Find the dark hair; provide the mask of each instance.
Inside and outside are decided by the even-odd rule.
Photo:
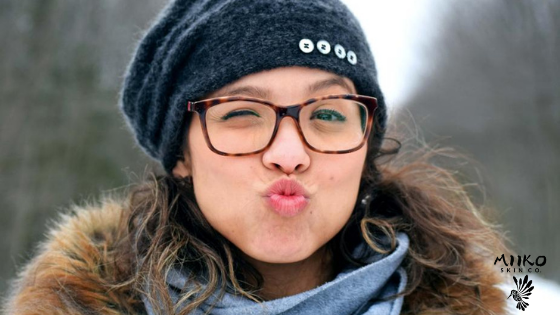
[[[452,149],[432,147],[414,138],[403,151],[402,143],[389,135],[378,151],[369,150],[376,141],[380,142],[376,131],[368,142],[368,151],[360,185],[359,197],[351,217],[343,228],[328,244],[335,266],[350,264],[360,266],[366,263],[360,259],[353,259],[350,253],[359,242],[365,242],[377,252],[388,252],[375,241],[382,235],[389,236],[394,249],[397,231],[409,234],[410,248],[403,264],[408,276],[403,313],[418,313],[424,311],[459,314],[470,314],[475,310],[486,312],[498,312],[504,308],[504,300],[493,286],[501,280],[488,263],[493,255],[504,250],[502,239],[495,226],[484,220],[480,210],[473,203],[464,185],[460,183],[454,172],[435,165],[432,160],[437,157],[463,157]],[[149,180],[133,188],[129,194],[128,205],[121,223],[120,260],[116,262],[123,276],[116,288],[131,290],[145,294],[151,301],[157,312],[187,314],[198,307],[217,290],[221,296],[227,291],[234,291],[256,301],[261,300],[258,294],[263,282],[261,274],[243,258],[239,250],[208,223],[196,203],[191,178],[175,178],[169,174],[157,175],[151,173]],[[177,265],[184,266],[193,271],[188,281],[193,285],[175,305],[168,294],[165,280],[168,270]],[[177,309],[188,299],[193,299],[185,308]],[[365,197],[366,204],[359,202]]]

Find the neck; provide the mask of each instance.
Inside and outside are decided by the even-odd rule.
[[[255,260],[250,257],[246,256],[247,261],[257,269],[263,277],[264,281],[262,289],[258,293],[259,297],[266,301],[293,295],[313,289],[329,281],[333,280],[336,275],[331,253],[323,246],[308,258],[301,261],[290,263],[269,263]]]

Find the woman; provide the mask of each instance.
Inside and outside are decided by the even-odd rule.
[[[379,157],[399,152],[384,139],[387,118],[384,100],[378,85],[373,57],[357,20],[338,0],[302,1],[199,0],[170,2],[141,42],[128,69],[122,92],[121,107],[139,145],[164,166],[165,173],[133,188],[126,200],[114,197],[97,206],[77,208],[74,215],[64,217],[33,261],[26,266],[15,285],[6,310],[15,314],[377,314],[503,314],[506,295],[494,286],[502,281],[491,267],[491,257],[504,248],[498,234],[483,220],[451,173],[425,162],[429,155],[403,164],[396,160],[384,166]]]

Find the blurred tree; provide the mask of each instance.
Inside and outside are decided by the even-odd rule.
[[[479,171],[486,183],[488,195],[502,214],[502,220],[520,254],[546,255],[551,265],[543,269],[545,277],[560,281],[560,271],[551,264],[560,261],[560,234],[556,229],[560,219],[560,94],[560,1],[517,1],[495,0],[491,1],[448,1],[444,3],[445,14],[437,38],[426,51],[424,58],[430,69],[406,105],[429,141],[445,136],[451,137],[444,144],[456,145],[469,153],[484,166]],[[469,178],[476,180],[479,175],[472,171]]]
[[[143,30],[163,5],[164,1],[111,0],[83,1],[41,0],[8,0],[0,2],[0,27],[3,31],[0,41],[0,153],[0,190],[2,194],[0,201],[0,251],[6,255],[0,262],[0,295],[6,288],[6,280],[12,277],[17,266],[30,256],[33,245],[43,238],[46,220],[55,217],[56,212],[70,203],[97,197],[100,191],[128,184],[127,175],[132,172],[141,176],[146,166],[153,168],[153,164],[134,146],[134,142],[122,119],[118,109],[118,92],[126,65]]]

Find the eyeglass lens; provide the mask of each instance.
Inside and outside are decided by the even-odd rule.
[[[211,143],[216,149],[224,153],[239,154],[253,152],[264,148],[270,141],[273,133],[276,120],[276,111],[271,107],[260,103],[248,101],[232,101],[210,107],[206,114],[206,123],[208,135]],[[304,137],[311,146],[319,150],[332,151],[350,150],[360,145],[364,137],[368,111],[365,105],[353,100],[343,99],[327,99],[308,104],[301,109],[299,121]]]

